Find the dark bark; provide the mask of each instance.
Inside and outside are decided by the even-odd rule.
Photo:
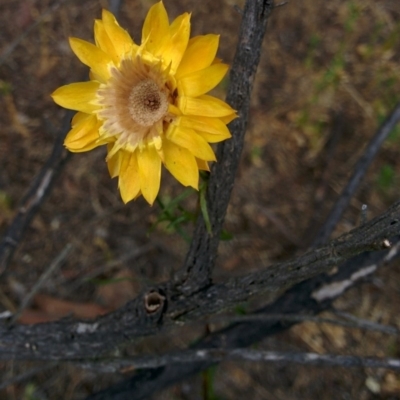
[[[89,322],[65,319],[56,322],[26,326],[8,326],[4,323],[0,325],[0,359],[61,360],[89,358],[100,356],[128,339],[132,339],[156,333],[179,322],[193,321],[239,304],[256,294],[275,291],[292,285],[300,281],[320,274],[362,252],[387,249],[390,245],[387,239],[399,233],[400,203],[397,203],[383,215],[331,242],[326,246],[313,250],[294,260],[273,265],[242,277],[233,278],[222,284],[213,284],[196,293],[185,296],[172,281],[149,289],[135,299],[116,311]],[[148,302],[149,297],[154,307],[150,308]]]
[[[211,277],[216,258],[220,235],[233,186],[241,154],[248,121],[251,93],[261,52],[261,47],[267,25],[267,21],[273,7],[273,1],[265,0],[254,0],[246,2],[242,15],[242,20],[237,47],[230,74],[230,82],[226,100],[238,113],[238,118],[228,125],[232,135],[231,139],[220,144],[217,153],[217,161],[212,168],[208,188],[206,200],[211,223],[212,233],[208,233],[202,216],[198,219],[193,239],[183,269],[185,273],[181,291],[188,294],[196,292],[211,283]]]
[[[256,315],[266,315],[278,313],[283,314],[314,315],[330,308],[334,300],[348,290],[372,275],[378,268],[399,257],[400,249],[399,237],[395,237],[391,240],[395,244],[391,250],[360,254],[340,266],[336,274],[322,274],[302,282],[294,286],[272,303],[256,311]],[[100,400],[112,398],[116,400],[138,400],[146,398],[154,393],[183,380],[215,364],[212,360],[206,360],[187,363],[177,363],[162,367],[139,371],[133,377],[88,398],[88,400]],[[195,349],[233,349],[247,347],[267,337],[286,330],[297,323],[278,319],[266,321],[263,320],[232,324],[226,328],[208,335],[190,348]]]

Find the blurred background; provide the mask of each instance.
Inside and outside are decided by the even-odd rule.
[[[270,18],[254,88],[246,142],[227,218],[214,280],[242,274],[297,255],[307,249],[341,191],[370,138],[400,98],[400,2],[396,0],[295,0],[275,8]],[[141,198],[124,206],[117,189],[117,181],[110,179],[105,162],[105,150],[100,148],[88,153],[74,154],[22,240],[6,276],[0,283],[0,310],[14,312],[43,272],[68,244],[74,246],[63,265],[54,273],[21,316],[20,323],[34,323],[55,320],[67,315],[83,318],[92,318],[117,308],[136,296],[144,285],[169,279],[183,263],[197,209],[197,195],[178,185],[164,169],[159,203],[151,207]],[[66,111],[52,103],[50,95],[58,86],[84,79],[88,71],[73,54],[68,45],[68,36],[74,36],[93,42],[93,22],[109,4],[106,0],[0,0],[0,234],[5,233],[26,190],[49,156]],[[237,399],[246,396],[253,399],[400,399],[400,374],[383,370],[327,368],[225,362],[216,368],[155,396],[159,399]],[[0,363],[1,382],[28,371],[38,371],[21,383],[9,385],[0,392],[0,399],[81,399],[130,375],[128,370],[116,375],[96,373],[61,363],[46,369],[47,363]],[[260,349],[400,357],[400,338],[335,326],[307,322],[259,344]],[[348,231],[359,224],[362,204],[368,204],[368,218],[378,215],[400,197],[399,175],[400,127],[396,127],[385,143],[337,228],[335,235]],[[235,51],[244,0],[163,0],[171,20],[185,11],[192,12],[192,35],[211,33],[220,34],[219,57],[231,64]],[[377,274],[370,282],[349,292],[334,304],[337,308],[376,322],[400,326],[400,265],[391,265]],[[128,354],[154,353],[183,347],[214,327],[206,321],[200,321],[171,334],[144,340],[127,349]],[[143,20],[154,0],[122,0],[118,18],[120,24],[139,42]],[[241,306],[248,311],[267,302],[270,298],[262,297]],[[228,77],[214,93],[224,99]]]

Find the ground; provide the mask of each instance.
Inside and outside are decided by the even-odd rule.
[[[350,175],[356,162],[381,122],[399,100],[400,86],[400,4],[398,0],[332,0],[328,2],[298,0],[285,3],[275,9],[270,19],[254,89],[246,142],[225,226],[230,239],[221,244],[215,279],[241,274],[299,254],[307,248]],[[164,222],[155,225],[161,214],[159,205],[150,206],[142,199],[124,205],[119,196],[116,181],[109,178],[105,162],[105,151],[101,148],[91,152],[73,155],[50,196],[36,216],[18,248],[6,278],[0,282],[0,309],[14,311],[55,257],[70,243],[73,249],[62,267],[50,278],[20,319],[20,323],[33,323],[55,319],[71,313],[90,318],[118,307],[136,295],[146,283],[165,280],[181,265],[187,248],[187,242]],[[49,155],[65,112],[51,101],[50,94],[59,86],[84,79],[87,72],[68,47],[68,36],[93,40],[93,22],[109,4],[105,1],[1,0],[0,10],[0,233],[4,233],[12,219],[21,198]],[[225,362],[209,374],[196,377],[153,397],[159,399],[236,399],[246,397],[254,399],[400,399],[400,374],[383,370],[268,366],[260,364]],[[327,353],[400,357],[400,338],[329,325],[305,323],[258,345],[261,349],[308,351]],[[368,218],[379,214],[400,197],[399,179],[400,127],[396,128],[384,144],[336,230],[335,236],[359,224],[361,205],[368,204]],[[102,375],[61,364],[36,374],[19,384],[9,386],[0,393],[3,399],[82,399],[89,394],[120,380],[123,376]],[[171,19],[185,11],[192,12],[192,35],[214,33],[221,35],[219,57],[229,64],[234,55],[244,0],[164,0]],[[350,292],[336,302],[335,307],[373,321],[400,327],[400,265],[395,263],[380,271],[373,280]],[[132,354],[181,347],[205,332],[205,322],[188,327],[184,339],[176,335],[141,342],[132,350]],[[123,0],[119,16],[120,23],[139,41],[143,19],[153,1]],[[185,190],[164,172],[160,198],[166,204]],[[4,382],[37,365],[7,362],[0,365]],[[194,212],[197,197],[192,193],[183,204],[189,212]],[[228,83],[227,79],[215,93],[223,98]],[[191,226],[189,221],[183,228],[190,236]],[[266,303],[267,298],[262,298],[250,307]],[[206,391],[203,384],[206,377],[208,384]]]

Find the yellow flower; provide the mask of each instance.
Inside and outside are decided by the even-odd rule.
[[[225,102],[206,94],[222,80],[229,68],[216,57],[220,37],[212,34],[190,38],[190,14],[186,13],[179,16],[170,24],[163,3],[159,2],[150,8],[143,27],[141,45],[137,45],[126,31],[120,27],[114,16],[104,9],[101,20],[95,20],[94,31],[95,45],[77,38],[70,38],[71,48],[81,62],[90,67],[90,81],[74,83],[61,87],[52,94],[54,101],[62,107],[78,111],[72,121],[72,127],[65,140],[65,145],[71,152],[84,152],[101,145],[107,145],[108,154],[106,160],[111,177],[119,177],[118,186],[124,203],[143,195],[149,204],[153,203],[159,191],[161,174],[161,163],[183,185],[198,189],[199,170],[208,170],[208,161],[215,161],[215,156],[210,144],[222,141],[231,136],[226,124],[236,117],[235,111]]]

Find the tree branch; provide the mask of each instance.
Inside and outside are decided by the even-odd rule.
[[[89,322],[66,319],[54,322],[29,326],[20,326],[10,327],[0,322],[0,359],[25,359],[38,360],[42,359],[61,360],[82,358],[103,354],[129,339],[137,338],[156,333],[179,322],[193,321],[239,304],[256,294],[288,287],[304,279],[320,274],[362,252],[370,250],[383,250],[390,247],[388,238],[399,234],[400,203],[397,203],[384,214],[364,225],[336,239],[325,246],[311,251],[294,260],[273,265],[242,277],[229,279],[225,284],[214,284],[186,298],[172,281],[148,289],[135,299],[116,311]]]
[[[34,376],[54,368],[57,366],[57,363],[53,362],[55,363],[45,363],[45,365],[41,365],[33,368],[25,372],[6,380],[4,376],[2,376],[3,381],[0,384],[0,391],[5,389],[9,386],[17,384],[29,379],[33,378]]]
[[[58,269],[65,260],[72,248],[72,244],[67,244],[62,251],[53,261],[46,270],[42,274],[29,292],[23,299],[18,309],[14,314],[10,320],[10,324],[15,323],[19,318],[25,309],[30,305],[32,300],[37,293],[46,282],[56,269]]]
[[[72,154],[65,150],[63,144],[66,133],[68,131],[73,112],[68,111],[63,120],[62,126],[56,138],[51,154],[46,163],[36,177],[21,202],[16,215],[13,220],[0,244],[0,277],[4,274],[21,239],[26,229],[48,195],[66,163]]]
[[[400,329],[393,326],[384,325],[355,317],[351,315],[334,310],[333,312],[337,315],[347,319],[347,320],[331,318],[314,317],[309,315],[287,314],[258,314],[235,316],[234,317],[230,316],[225,317],[220,315],[213,317],[208,320],[208,323],[216,322],[239,323],[259,321],[271,321],[292,322],[300,323],[305,322],[313,322],[317,324],[328,324],[342,326],[348,328],[360,329],[384,333],[390,335],[400,335]]]
[[[268,0],[252,0],[246,2],[242,16],[242,20],[237,47],[230,74],[230,82],[226,100],[238,113],[239,117],[228,125],[232,135],[231,139],[218,145],[217,158],[218,162],[213,165],[207,191],[207,205],[213,234],[208,234],[202,215],[198,219],[192,242],[183,269],[185,273],[184,281],[180,290],[186,294],[193,293],[210,284],[221,232],[243,146],[244,138],[247,126],[251,93],[256,72],[260,57],[262,41],[265,34],[268,19],[273,7],[273,2]]]
[[[202,362],[207,362],[213,364],[228,360],[241,361],[266,362],[270,362],[282,364],[294,364],[325,366],[356,367],[371,368],[385,368],[389,369],[400,370],[400,359],[393,358],[360,357],[356,356],[310,353],[284,352],[268,351],[236,348],[234,349],[195,349],[155,356],[140,356],[119,358],[115,360],[111,358],[101,362],[95,362],[82,365],[89,369],[93,368],[99,371],[111,373],[116,372],[124,368],[145,369],[154,369],[167,366],[173,364],[190,364]],[[88,397],[94,399],[99,398],[100,392],[98,396]]]
[[[299,283],[290,289],[272,303],[256,311],[254,316],[276,314],[295,314],[303,316],[315,315],[330,308],[333,302],[346,291],[370,276],[380,267],[400,256],[400,236],[392,238],[393,246],[391,250],[361,254],[341,265],[335,274],[323,274]],[[134,376],[90,397],[90,400],[98,400],[112,398],[118,400],[141,400],[173,384],[181,381],[215,364],[210,361],[198,361],[191,363],[183,364],[172,364],[162,367],[137,372]],[[233,324],[216,332],[209,334],[191,348],[197,349],[231,349],[247,347],[267,337],[286,330],[297,323],[277,318],[276,320],[244,322]]]
[[[400,101],[395,107],[391,113],[386,119],[370,141],[355,167],[353,174],[337,200],[322,228],[321,228],[314,241],[313,246],[315,247],[319,246],[327,241],[348,205],[369,167],[384,141],[400,120]]]

